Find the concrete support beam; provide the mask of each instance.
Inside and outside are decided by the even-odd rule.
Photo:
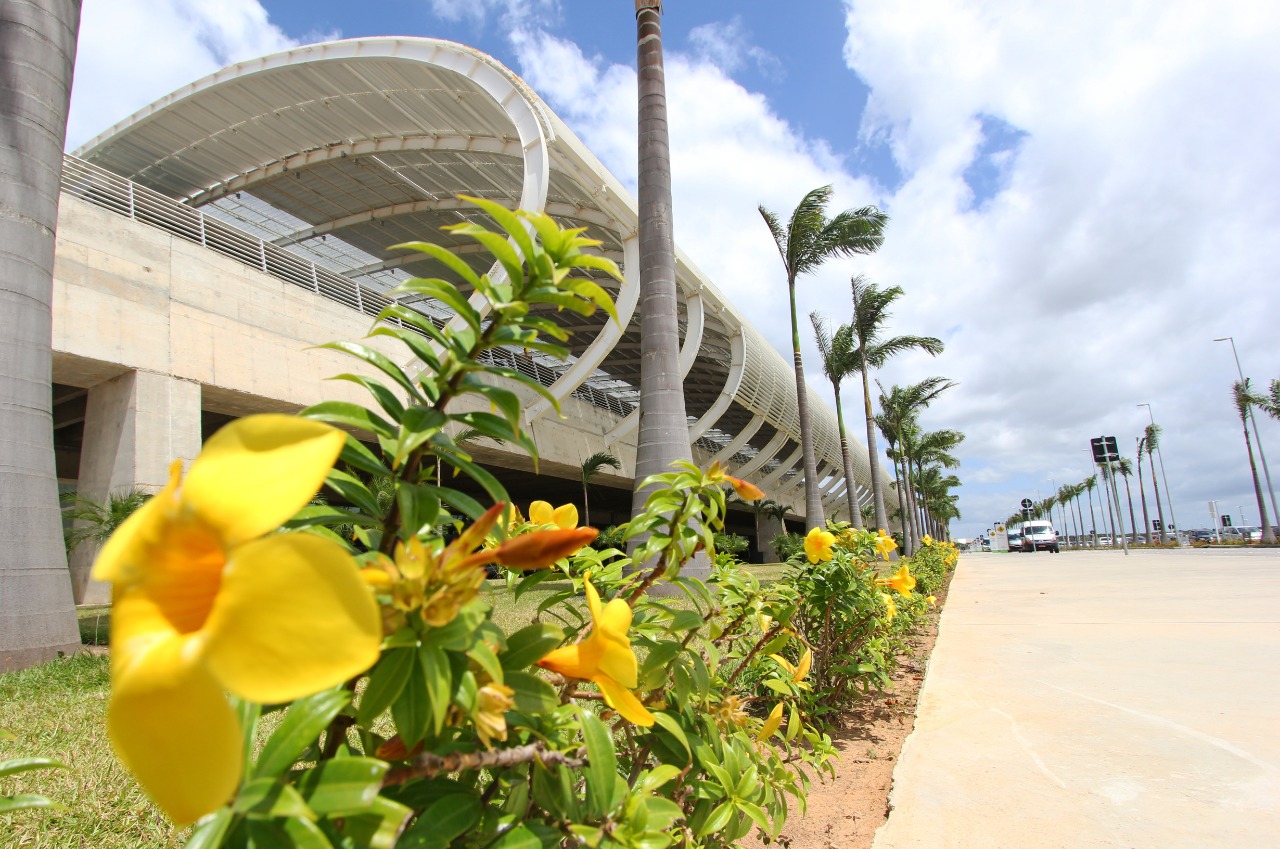
[[[748,423],[725,447],[712,458],[712,462],[728,463],[731,459],[748,441],[758,431],[765,421],[763,416],[755,415]]]
[[[135,487],[156,491],[167,482],[169,464],[176,458],[188,465],[201,448],[201,389],[198,383],[151,372],[133,371],[89,389],[77,494],[101,504],[111,495],[126,492]],[[70,563],[73,590],[77,604],[110,603],[110,585],[90,580],[91,567],[99,546],[86,541],[73,552]]]

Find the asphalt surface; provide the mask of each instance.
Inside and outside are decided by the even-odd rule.
[[[1085,849],[1090,846],[1147,849],[1280,847],[1280,549],[1158,551],[961,555],[920,696],[917,720],[895,771],[890,816],[875,838],[874,849]]]

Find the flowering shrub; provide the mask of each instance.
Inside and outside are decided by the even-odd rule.
[[[521,517],[499,482],[450,435],[465,429],[521,448],[537,460],[536,448],[521,426],[518,384],[555,402],[539,383],[484,359],[488,350],[510,345],[563,357],[566,333],[538,309],[615,313],[609,296],[582,271],[619,274],[611,261],[582,251],[594,244],[548,218],[474,200],[502,232],[465,222],[449,229],[492,252],[504,274],[480,277],[450,251],[423,242],[400,246],[429,255],[465,282],[473,298],[445,279],[411,279],[400,291],[438,300],[454,310],[458,322],[445,331],[396,302],[385,308],[371,334],[397,339],[421,367],[412,375],[371,346],[331,342],[382,376],[340,375],[369,391],[372,407],[329,400],[293,416],[253,416],[230,424],[211,439],[184,479],[176,463],[168,486],[125,523],[104,549],[94,573],[114,586],[112,689],[108,725],[113,746],[150,796],[176,824],[195,823],[189,846],[406,847],[724,847],[756,828],[775,838],[794,804],[803,810],[808,767],[830,770],[834,749],[817,725],[812,694],[849,674],[847,659],[803,641],[826,624],[812,616],[838,584],[813,572],[804,584],[767,586],[721,559],[709,584],[683,577],[680,568],[701,548],[714,553],[729,488],[749,502],[763,493],[716,466],[704,471],[686,463],[644,482],[653,493],[618,541],[634,547],[590,547],[598,532],[579,526],[575,508],[535,501]],[[537,621],[510,633],[496,624],[484,576],[497,565],[517,596],[554,577],[573,586],[542,601]],[[889,616],[881,589],[842,549],[832,559],[865,589],[864,608],[879,622]],[[483,488],[488,505],[442,482],[445,466]],[[649,597],[656,582],[672,583],[683,599]],[[351,509],[311,501],[322,484]],[[480,411],[457,409],[465,395],[481,400]],[[862,638],[853,613],[837,624]],[[373,436],[367,445],[338,426]]]

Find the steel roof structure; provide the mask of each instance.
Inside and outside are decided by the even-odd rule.
[[[617,299],[622,331],[601,313],[590,318],[551,316],[570,331],[571,363],[541,362],[555,374],[549,389],[560,400],[587,387],[610,398],[617,419],[606,441],[616,441],[635,428],[639,378],[637,211],[634,199],[520,77],[486,54],[454,42],[384,36],[310,45],[230,66],[156,101],[82,146],[74,155],[217,218],[366,286],[386,292],[410,276],[453,276],[424,255],[388,251],[387,246],[427,237],[463,254],[479,274],[491,271],[487,256],[439,229],[465,219],[493,226],[482,213],[456,198],[460,193],[484,197],[510,207],[545,211],[564,226],[583,227],[624,270],[625,283],[601,280]],[[683,296],[681,357],[691,440],[745,474],[759,473],[771,497],[802,482],[794,370],[696,266],[677,248],[677,281]],[[815,446],[825,499],[834,506],[844,489],[836,416],[820,396],[810,393]],[[871,482],[866,449],[849,439],[859,492]],[[447,321],[442,304],[404,302]],[[551,406],[541,401],[525,413],[532,421]]]

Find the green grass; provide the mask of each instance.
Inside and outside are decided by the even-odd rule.
[[[66,810],[30,810],[0,816],[0,847],[91,847],[95,849],[148,849],[180,846],[186,830],[175,831],[112,754],[106,735],[105,713],[109,687],[109,658],[86,652],[41,666],[0,676],[0,727],[12,731],[17,739],[0,745],[0,760],[38,756],[54,758],[68,764],[71,769],[28,772],[0,780],[0,795],[37,792],[65,806]],[[502,580],[490,580],[495,622],[509,634],[533,621],[538,605],[552,594],[569,588],[569,581],[550,581],[529,590],[517,602]],[[110,619],[108,607],[82,608],[78,613],[82,638],[87,645],[105,645]],[[763,581],[774,582],[786,571],[785,563],[747,567]]]

